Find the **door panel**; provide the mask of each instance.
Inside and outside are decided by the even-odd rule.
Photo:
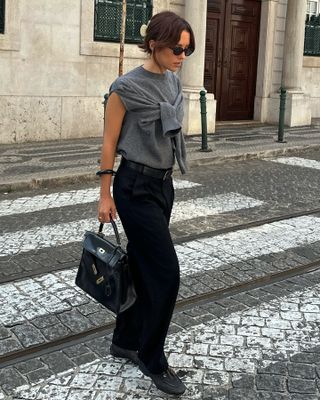
[[[206,46],[204,81],[204,85],[208,92],[214,93],[216,98],[221,97],[221,85],[220,83],[222,78],[223,44],[224,22],[225,4],[225,0],[208,0],[207,21]],[[220,103],[217,101],[217,115],[219,111]]]
[[[208,0],[207,30],[205,80],[205,87],[209,92],[213,92],[217,100],[217,120],[253,119],[253,113],[256,79],[260,10],[261,4],[259,0],[228,0],[224,1]]]
[[[220,19],[215,17],[216,16],[211,15],[207,22],[208,25],[207,29],[206,44],[207,53],[205,59],[204,84],[208,91],[216,94],[217,97],[220,90],[220,86],[216,84],[221,78],[221,68],[222,58],[221,53],[219,56],[219,33],[221,29],[221,24]],[[214,80],[213,77],[218,77]]]

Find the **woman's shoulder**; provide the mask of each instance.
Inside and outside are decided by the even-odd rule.
[[[168,85],[172,87],[179,92],[182,90],[180,79],[177,74],[169,70],[167,70],[164,76],[160,76],[159,74],[153,73],[146,70],[141,66],[139,66],[122,75],[118,77],[114,80],[110,86],[109,90],[109,94],[114,91],[120,91],[135,90],[139,92],[146,90],[150,91],[155,87],[160,88]]]
[[[130,73],[131,71],[127,73],[117,77],[112,83],[120,83],[124,81],[128,78],[128,75],[130,78]]]
[[[130,85],[130,82],[134,81],[134,76],[135,74],[133,69],[125,74],[122,75],[118,77],[111,83],[110,87],[110,91],[121,88],[125,88],[129,86],[127,85]]]

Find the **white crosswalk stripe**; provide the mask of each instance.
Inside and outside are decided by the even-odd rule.
[[[23,197],[13,200],[6,200],[0,201],[0,217],[2,216],[16,214],[23,214],[52,208],[68,206],[72,205],[89,203],[98,201],[99,193],[100,188],[88,188],[90,189],[74,190],[63,192],[52,193],[50,194],[38,195],[31,197]],[[197,183],[184,180],[180,180],[174,179],[174,185],[175,189],[186,189],[196,187],[201,185]]]
[[[223,265],[247,260],[271,253],[277,253],[301,245],[310,244],[320,240],[320,218],[305,216],[268,224],[262,226],[216,236],[211,238],[192,241],[176,246],[177,254],[180,262],[181,274],[185,276],[214,269],[217,270]],[[0,320],[5,324],[12,324],[38,316],[67,310],[71,306],[64,300],[72,298],[75,305],[83,304],[83,299],[78,295],[83,293],[74,283],[76,268],[44,275],[38,278],[23,280],[19,282],[0,285]]]
[[[186,275],[192,273],[200,272],[205,270],[218,269],[221,265],[243,261],[272,253],[277,253],[302,245],[312,244],[320,240],[320,218],[304,216],[272,223],[256,227],[220,235],[205,239],[187,242],[182,245],[175,246],[180,261],[182,274]]]
[[[268,160],[277,163],[286,164],[286,165],[302,167],[307,168],[316,169],[320,169],[320,161],[309,159],[302,158],[298,157],[279,157],[279,158]]]
[[[93,230],[97,228],[97,219],[92,218],[90,219],[84,219],[67,223],[49,225],[12,233],[8,233],[0,236],[0,257],[21,253],[44,248],[82,241],[83,237],[83,233],[87,230]],[[235,193],[228,193],[219,195],[178,202],[175,203],[172,215],[171,223],[175,223],[181,221],[203,216],[207,216],[242,209],[260,206],[264,202],[252,198]],[[106,234],[112,234],[112,228],[108,225],[105,230]]]

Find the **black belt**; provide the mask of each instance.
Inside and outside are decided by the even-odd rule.
[[[141,164],[132,161],[126,160],[126,159],[122,157],[121,162],[121,164],[129,168],[137,171],[145,175],[164,180],[168,178],[172,175],[172,168],[168,169],[157,169]]]

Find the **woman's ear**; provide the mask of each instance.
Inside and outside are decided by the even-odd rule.
[[[149,43],[149,48],[152,52],[154,49],[155,45],[155,41],[154,40],[150,40]]]

